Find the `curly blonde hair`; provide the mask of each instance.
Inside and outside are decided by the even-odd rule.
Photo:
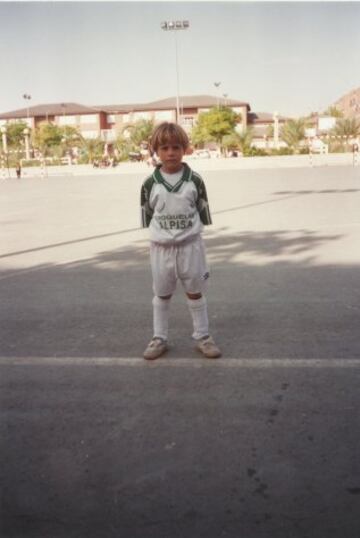
[[[160,146],[172,143],[180,144],[185,152],[189,146],[189,140],[187,135],[185,131],[178,125],[174,123],[168,122],[164,122],[155,127],[151,137],[150,144],[153,151],[156,152]]]

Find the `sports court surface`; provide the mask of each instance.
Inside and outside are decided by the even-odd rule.
[[[212,362],[202,358],[192,349],[190,320],[181,288],[173,299],[170,326],[170,352],[151,365],[140,358],[151,335],[151,285],[146,231],[140,229],[139,190],[147,168],[142,173],[39,178],[0,182],[0,346],[2,455],[3,537],[96,537],[157,538],[242,537],[357,538],[360,534],[359,504],[360,498],[359,428],[360,320],[360,169],[349,165],[311,168],[207,171],[202,173],[207,185],[214,225],[204,232],[211,272],[208,300],[212,332],[223,350],[223,359]]]

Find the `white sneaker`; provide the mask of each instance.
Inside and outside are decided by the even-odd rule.
[[[143,354],[144,359],[148,360],[152,360],[156,359],[160,356],[167,351],[168,347],[166,341],[159,337],[154,337],[149,343]]]
[[[220,350],[216,345],[212,337],[211,336],[207,336],[197,341],[196,345],[196,349],[200,351],[206,358],[217,358],[221,356],[221,352]]]

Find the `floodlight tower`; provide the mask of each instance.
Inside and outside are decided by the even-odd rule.
[[[177,87],[176,100],[176,122],[179,123],[180,118],[179,95],[179,77],[178,58],[177,35],[177,31],[181,30],[185,30],[189,28],[189,21],[184,20],[182,21],[163,21],[161,24],[161,28],[166,31],[171,30],[169,31],[174,31],[175,43],[175,52],[176,74]]]
[[[27,121],[29,127],[29,102],[31,99],[31,95],[25,93],[25,94],[22,95],[23,99],[27,101]]]
[[[221,81],[217,82],[214,82],[214,85],[218,91],[219,86],[220,88],[221,82]],[[219,108],[219,96],[217,93],[217,108]]]

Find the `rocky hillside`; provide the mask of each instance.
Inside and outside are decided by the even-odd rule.
[[[335,107],[343,112],[345,117],[352,118],[356,118],[360,120],[360,87],[353,90],[348,93],[335,102],[334,105]]]

